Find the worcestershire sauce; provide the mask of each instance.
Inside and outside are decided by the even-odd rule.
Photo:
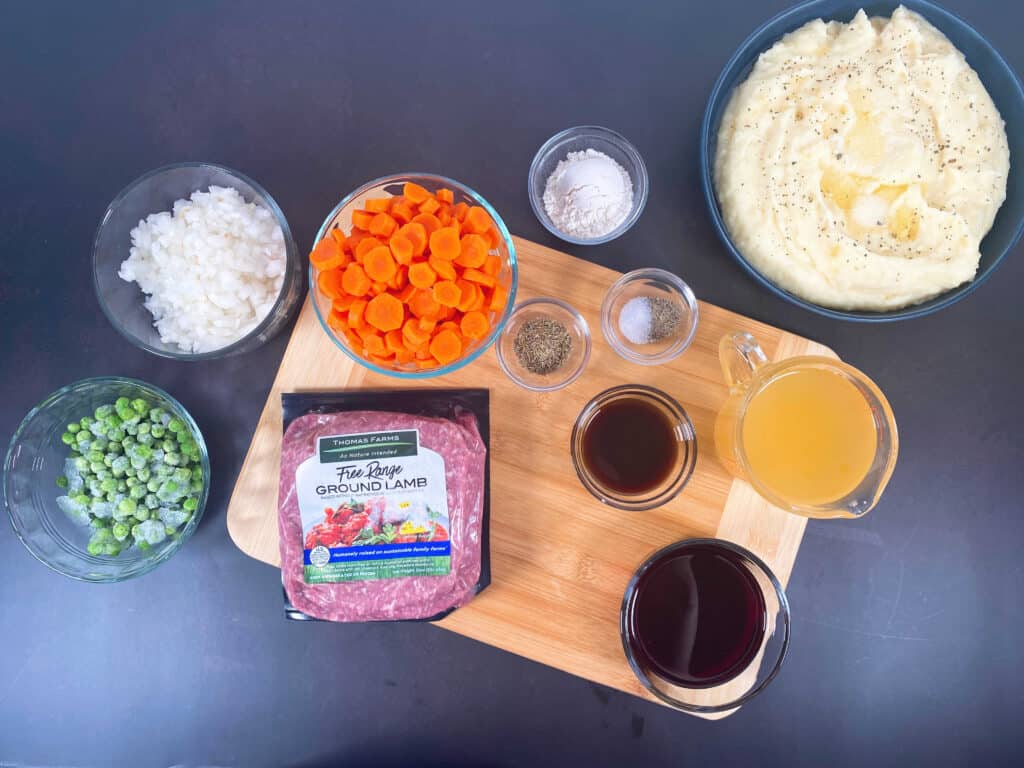
[[[664,412],[656,406],[640,398],[623,398],[602,406],[589,422],[582,437],[582,458],[587,467],[598,482],[606,488],[620,494],[640,494],[653,490],[664,482],[678,461],[679,445],[672,423]]]
[[[629,610],[628,641],[641,665],[652,669],[659,677],[683,686],[700,688],[714,686],[730,680],[745,670],[757,654],[765,632],[766,608],[761,589],[739,555],[726,548],[707,543],[682,547],[666,554],[640,576]]]

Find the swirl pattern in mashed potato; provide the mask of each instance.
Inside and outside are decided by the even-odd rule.
[[[812,302],[840,309],[890,310],[921,302],[974,278],[980,260],[979,246],[1005,197],[1010,155],[1003,120],[977,75],[946,37],[920,16],[900,6],[890,19],[868,18],[862,10],[848,23],[813,21],[787,35],[760,57],[747,80],[736,89],[722,119],[715,162],[715,186],[724,219],[734,244],[753,266],[781,287]]]

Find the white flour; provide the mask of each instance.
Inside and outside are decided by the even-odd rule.
[[[592,149],[568,153],[566,159],[560,162],[547,180],[543,200],[546,212],[558,230],[577,239],[594,239],[604,236],[620,225],[630,213],[633,203],[633,188],[628,172],[608,155]]]

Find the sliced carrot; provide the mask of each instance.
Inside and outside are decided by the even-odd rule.
[[[419,212],[425,214],[432,214],[440,208],[440,204],[435,198],[428,198],[419,205]]]
[[[413,256],[419,256],[425,252],[428,242],[428,233],[426,228],[423,223],[414,220],[400,227],[397,233],[410,240],[413,245]]]
[[[485,289],[478,285],[478,291],[477,300],[474,302],[469,311],[483,311],[489,300]]]
[[[465,219],[469,209],[468,203],[460,202],[454,205],[453,210],[453,215],[458,221],[463,222]]]
[[[387,349],[394,353],[397,353],[405,349],[405,345],[403,341],[401,329],[397,329],[386,332],[385,336],[385,345]]]
[[[430,334],[419,328],[418,320],[411,318],[404,323],[402,330],[403,337],[414,347],[416,347],[427,342],[430,338]]]
[[[385,356],[380,356],[372,354],[368,355],[370,361],[383,368],[390,369],[394,367],[394,355],[392,354]]]
[[[392,291],[399,291],[404,288],[407,283],[407,267],[403,266],[399,266],[396,270],[395,275],[388,282],[388,288]]]
[[[441,309],[441,305],[436,300],[433,296],[431,290],[418,290],[408,302],[409,309],[417,318],[428,317],[436,317]]]
[[[493,226],[487,231],[486,236],[491,249],[498,249],[502,241],[502,238],[496,227]]]
[[[452,262],[440,258],[432,253],[428,259],[428,263],[434,270],[440,278],[447,280],[456,280],[458,275]]]
[[[405,348],[395,351],[395,361],[402,364],[411,363],[415,358],[413,352]]]
[[[418,288],[426,289],[431,287],[436,279],[436,275],[435,271],[428,263],[420,262],[416,262],[409,265],[408,277],[410,284]]]
[[[390,237],[398,227],[398,222],[387,213],[382,212],[375,215],[370,224],[369,231],[373,234],[386,239]]]
[[[451,189],[441,188],[434,194],[439,202],[443,203],[454,204],[454,194]]]
[[[486,210],[479,206],[472,206],[467,213],[464,223],[464,229],[470,233],[481,234],[485,234],[492,225],[492,221]]]
[[[318,270],[328,270],[345,266],[346,258],[341,246],[333,237],[326,237],[318,242],[310,254],[310,263]]]
[[[363,320],[365,309],[368,304],[366,300],[359,299],[354,301],[350,306],[348,317],[348,326],[354,331],[358,331],[363,325]]]
[[[386,283],[394,276],[397,266],[389,246],[380,246],[369,251],[364,258],[363,267],[368,277],[372,280]]]
[[[496,284],[493,291],[489,305],[490,310],[499,312],[505,309],[508,299],[508,290],[503,286],[499,284]]]
[[[342,286],[345,292],[354,296],[364,296],[370,289],[371,283],[361,265],[353,262],[346,269],[343,275],[342,282]]]
[[[435,368],[438,364],[435,360],[427,358],[428,359],[418,360],[416,362],[417,368],[425,370]]]
[[[344,275],[340,269],[332,269],[323,271],[318,274],[317,281],[318,288],[324,295],[333,300],[339,298],[347,292],[352,293],[344,287]]]
[[[391,198],[384,197],[386,198],[380,198],[370,199],[366,201],[364,206],[366,210],[375,214],[388,212],[391,206]]]
[[[332,300],[332,309],[339,312],[346,313],[355,298],[345,293],[340,296]]]
[[[441,310],[439,314],[439,320],[444,321],[450,320],[456,317],[458,310],[454,307],[450,307],[442,306]]]
[[[482,269],[483,272],[493,277],[497,276],[501,269],[501,259],[497,256],[489,253],[486,257],[484,265]]]
[[[463,277],[467,280],[484,286],[491,287],[495,286],[495,280],[493,276],[479,270],[472,268],[468,268],[463,271]]]
[[[343,251],[347,250],[346,237],[342,230],[338,227],[335,227],[330,230],[329,234],[341,247]]]
[[[432,287],[432,294],[435,301],[444,306],[449,307],[456,307],[461,299],[461,291],[456,283],[451,280],[444,280],[435,283]]]
[[[349,344],[354,350],[358,351],[362,350],[363,346],[362,340],[356,333],[351,330],[344,331],[344,335]]]
[[[403,224],[410,222],[416,213],[415,209],[408,201],[403,198],[395,198],[390,210],[391,215],[399,222]]]
[[[360,242],[368,237],[372,237],[368,233],[358,229],[353,229],[351,234],[346,239],[346,246],[348,251],[354,254]]]
[[[429,334],[435,330],[438,321],[435,319],[425,317],[419,319],[418,324],[421,330]]]
[[[352,213],[352,222],[354,227],[362,230],[369,231],[371,223],[375,215],[368,211],[358,210]]]
[[[447,364],[453,362],[461,356],[462,352],[462,342],[458,335],[449,329],[438,333],[434,336],[430,344],[430,353],[440,364]]]
[[[443,226],[448,226],[452,223],[453,219],[450,205],[442,204],[439,209],[435,214]]]
[[[398,293],[397,297],[402,302],[407,304],[418,289],[415,285],[409,283]]]
[[[461,246],[458,233],[454,228],[448,227],[443,227],[431,233],[429,242],[429,246],[432,254],[442,259],[453,261],[458,258],[461,252]]]
[[[460,278],[456,282],[460,290],[461,294],[457,309],[463,312],[468,311],[469,307],[475,302],[478,288],[475,284]]]
[[[390,238],[389,243],[390,248],[395,261],[401,264],[407,265],[411,263],[415,249],[412,241],[399,231]]]
[[[333,329],[343,333],[348,331],[347,313],[332,309],[328,316],[327,323]]]
[[[465,314],[460,321],[460,329],[463,335],[469,338],[476,339],[481,339],[485,337],[490,330],[490,324],[486,316],[481,311],[473,311]]]
[[[455,260],[459,266],[471,268],[479,268],[484,265],[487,257],[489,248],[486,240],[483,236],[476,234],[466,234],[461,237],[460,242],[461,249],[460,256]]]
[[[440,221],[436,217],[429,213],[421,213],[413,217],[412,221],[419,224],[424,227],[428,236],[441,227]]]
[[[437,332],[448,330],[452,331],[456,333],[460,333],[461,332],[458,324],[453,321],[446,321],[437,326]]]
[[[375,248],[380,247],[381,241],[377,238],[373,236],[368,236],[363,238],[356,247],[354,252],[355,258],[358,262],[362,263],[367,253]]]
[[[365,319],[367,323],[381,331],[386,332],[401,328],[405,318],[405,309],[403,304],[396,298],[387,293],[381,293],[372,299],[367,305],[365,312]]]
[[[421,186],[413,182],[406,182],[403,187],[403,194],[412,204],[418,205],[430,198],[430,194],[428,190]]]
[[[387,352],[383,337],[377,333],[372,333],[363,337],[364,344],[367,351],[370,355],[377,356],[384,356]]]

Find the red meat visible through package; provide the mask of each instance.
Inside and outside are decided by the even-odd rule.
[[[473,414],[465,410],[451,420],[391,412],[353,411],[324,414],[309,414],[296,418],[285,432],[282,444],[279,495],[279,526],[282,575],[287,594],[294,607],[312,617],[336,621],[425,619],[467,603],[477,591],[481,567],[481,547],[486,451]],[[304,550],[319,545],[327,547],[349,546],[364,527],[379,525],[379,511],[372,509],[354,511],[346,505],[324,509],[324,520],[310,528],[304,537],[296,489],[296,468],[317,451],[317,439],[324,436],[418,429],[420,446],[435,451],[444,459],[451,549],[450,573],[440,576],[417,576],[308,585],[304,578]],[[438,537],[445,531],[438,526]]]

